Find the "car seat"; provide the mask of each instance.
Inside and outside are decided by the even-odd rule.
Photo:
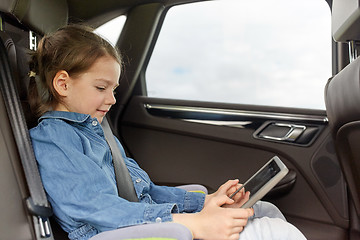
[[[34,44],[36,34],[28,29],[36,31],[39,35],[53,30],[67,23],[67,5],[65,0],[57,1],[55,5],[53,1],[46,1],[34,0],[30,1],[22,0],[2,1],[0,4],[0,13],[2,13],[0,34],[2,47],[0,53],[7,58],[2,64],[0,81],[4,81],[7,77],[13,84],[7,85],[5,90],[17,101],[21,102],[18,107],[11,104],[7,105],[7,113],[3,106],[7,104],[0,103],[2,118],[7,127],[15,119],[10,119],[8,115],[9,109],[15,107],[15,111],[18,111],[26,117],[18,119],[20,125],[27,127],[31,127],[36,124],[36,120],[32,117],[27,100],[27,90],[29,83],[28,70],[28,54],[29,49],[27,45]],[[122,229],[123,235],[121,239],[144,238],[153,238],[192,239],[191,231],[182,225],[173,223],[163,223],[161,224],[153,224],[141,225]],[[11,239],[67,239],[66,234],[54,223],[51,224],[50,234],[40,234],[38,228],[43,222],[32,221],[31,211],[27,210],[19,213],[22,217],[21,224],[27,227],[22,238],[14,232],[17,237]],[[15,166],[11,176],[16,178],[21,188],[21,196],[17,197],[17,203],[19,204],[20,199],[26,199],[31,191],[32,185],[26,186],[25,177],[20,165],[26,168],[19,158],[21,154],[22,149],[18,142],[13,140],[6,143],[12,146],[7,151],[11,148],[13,157],[5,157],[4,161],[8,161]],[[188,185],[179,187],[189,190],[199,190],[207,193],[206,188],[198,185]],[[2,214],[1,220],[4,220],[15,212],[7,211],[6,214]],[[9,138],[13,139],[16,134],[13,130],[13,133],[8,132]],[[1,133],[1,140],[7,141],[9,139]],[[6,69],[11,69],[12,74],[8,75],[5,74]],[[25,138],[21,139],[27,144],[30,144],[30,140]],[[28,39],[29,31],[31,34],[30,42],[22,40]],[[0,99],[6,101],[6,97],[2,93]],[[13,226],[19,225],[17,218]],[[0,204],[10,204],[10,200],[2,203]],[[18,186],[14,185],[10,188],[17,188]],[[5,226],[12,226],[11,222]],[[17,149],[18,155],[14,149]],[[6,177],[7,175],[0,174]]]
[[[359,13],[360,7],[357,0],[344,1],[340,0],[333,0],[332,4],[332,32],[333,38],[338,45],[346,43],[349,47],[349,57],[350,63],[327,82],[325,89],[325,98],[326,110],[336,149],[340,164],[347,183],[352,208],[350,210],[350,227],[351,239],[359,239],[360,235],[360,150],[359,146],[360,138],[360,62],[359,53],[360,33],[359,29],[360,17]]]
[[[327,83],[325,91],[326,103],[326,109],[336,148],[340,161],[341,166],[348,184],[348,187],[358,215],[360,217],[360,149],[359,145],[360,141],[360,58],[357,58],[331,79]]]
[[[332,34],[335,41],[339,43],[347,43],[349,46],[349,57],[350,63],[332,78],[328,82],[325,89],[325,97],[326,109],[337,152],[344,175],[348,184],[349,191],[353,201],[358,217],[360,217],[360,149],[358,145],[360,138],[360,62],[359,55],[360,31],[359,29],[360,17],[359,13],[360,7],[357,0],[352,0],[345,2],[341,0],[334,0],[332,8]]]

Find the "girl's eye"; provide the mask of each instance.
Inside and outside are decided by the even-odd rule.
[[[104,91],[106,88],[105,87],[101,87],[97,86],[96,89],[100,91]]]

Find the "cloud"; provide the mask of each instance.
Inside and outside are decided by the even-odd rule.
[[[297,107],[324,109],[323,89],[327,80],[331,75],[331,22],[330,10],[325,0],[304,0],[300,1],[290,0],[254,0],[250,1],[228,0],[210,1],[176,6],[169,10],[152,57],[146,72],[148,95],[154,97],[158,97],[251,104]],[[110,35],[111,41],[116,42],[119,33],[114,34],[114,26],[105,26],[103,32]]]

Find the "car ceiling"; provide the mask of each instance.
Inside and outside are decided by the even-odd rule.
[[[68,0],[69,14],[70,20],[75,21],[82,21],[99,22],[99,24],[108,20],[114,17],[124,13],[129,10],[129,9],[138,5],[153,3],[161,3],[165,5],[163,6],[174,5],[183,3],[196,2],[202,0],[100,0],[89,0],[85,1],[73,0]],[[332,0],[324,0],[331,6],[332,4]],[[100,20],[99,16],[105,20]]]
[[[69,14],[69,18],[71,22],[81,21],[92,22],[96,26],[97,24],[101,24],[114,17],[124,13],[133,7],[144,4],[156,3],[160,3],[164,4],[164,6],[190,2],[196,2],[200,0],[101,0],[103,1],[93,0],[82,1],[74,0],[68,0]]]

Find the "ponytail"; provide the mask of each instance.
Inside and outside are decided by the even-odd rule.
[[[28,97],[30,108],[33,114],[37,117],[41,116],[42,115],[51,108],[52,103],[51,94],[49,93],[49,89],[40,77],[38,73],[39,71],[36,53],[33,53],[29,65],[30,68],[29,77],[30,78],[28,90]]]

